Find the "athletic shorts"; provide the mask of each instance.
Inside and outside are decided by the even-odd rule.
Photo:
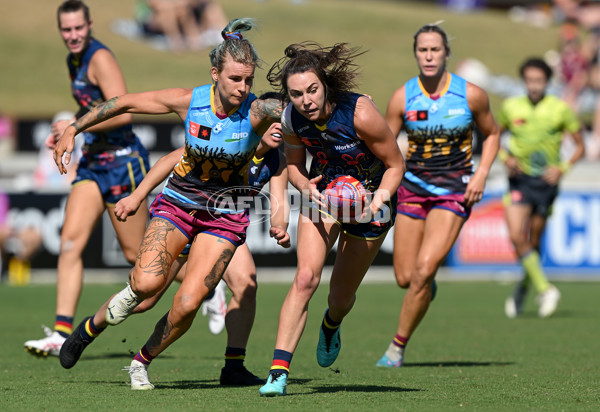
[[[402,186],[398,188],[398,194],[397,213],[424,220],[432,209],[443,209],[451,211],[457,215],[466,219],[470,216],[471,208],[464,205],[464,194],[455,194],[423,197],[416,194]]]
[[[386,207],[382,208],[379,214],[366,223],[358,223],[356,224],[343,222],[337,219],[328,212],[319,209],[314,205],[308,209],[309,217],[311,218],[315,216],[315,213],[319,213],[335,220],[343,232],[353,237],[368,240],[374,240],[386,235],[389,229],[394,225],[396,214],[395,206],[397,202],[396,200],[396,196],[394,195],[391,200],[385,203]],[[303,212],[306,208],[302,208]]]
[[[237,247],[243,244],[246,238],[246,231],[249,224],[249,216],[247,210],[238,214],[221,214],[217,215],[204,210],[194,209],[185,210],[169,202],[161,193],[155,199],[150,207],[150,216],[166,219],[179,229],[190,241],[199,233],[204,233],[219,237],[229,241]]]
[[[145,156],[135,156],[129,157],[124,161],[120,159],[121,165],[99,169],[101,168],[97,168],[91,169],[86,166],[87,162],[80,162],[77,170],[77,174],[72,184],[74,186],[83,182],[90,181],[96,182],[100,190],[104,201],[107,206],[114,206],[121,199],[131,194],[141,182],[149,169],[149,163],[147,155]]]
[[[551,208],[554,201],[558,194],[558,186],[549,184],[540,177],[535,177],[522,174],[509,178],[509,191],[504,197],[504,203],[508,205],[512,204],[519,205],[527,205],[532,206],[534,214],[546,217],[551,214]]]

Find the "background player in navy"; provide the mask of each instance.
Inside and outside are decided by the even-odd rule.
[[[109,302],[105,317],[109,324],[116,325],[126,319],[140,302],[161,290],[167,282],[171,264],[191,240],[186,276],[175,296],[172,308],[157,324],[148,341],[133,359],[130,366],[131,388],[135,390],[154,389],[148,379],[147,368],[151,361],[188,330],[204,298],[219,282],[237,247],[245,243],[245,234],[248,223],[248,209],[237,204],[241,194],[244,199],[248,191],[238,192],[240,186],[246,189],[247,169],[262,135],[281,115],[281,102],[276,99],[259,100],[250,91],[258,58],[253,46],[241,33],[254,27],[251,19],[234,19],[222,32],[224,41],[210,52],[212,84],[189,89],[170,89],[120,96],[101,105],[66,129],[55,150],[55,160],[62,173],[66,170],[61,158],[66,151],[65,164],[69,161],[68,151],[72,150],[75,134],[94,124],[124,112],[155,114],[176,113],[185,122],[186,140],[184,153],[150,210],[153,217],[144,236],[135,266],[130,274],[131,285],[120,292]],[[99,326],[87,320],[92,337],[98,332]]]
[[[83,152],[66,206],[64,223],[61,232],[61,245],[58,259],[57,278],[56,320],[53,332],[47,329],[47,338],[25,342],[25,348],[34,355],[58,355],[62,344],[72,330],[73,320],[83,284],[83,268],[82,253],[103,212],[107,210],[126,259],[133,264],[148,220],[147,208],[127,222],[119,222],[113,214],[114,205],[122,198],[130,194],[141,181],[149,168],[148,154],[132,130],[132,114],[123,114],[99,125],[89,128],[83,135]],[[72,94],[79,106],[78,119],[104,101],[127,92],[125,81],[114,55],[101,43],[92,37],[92,23],[87,6],[82,1],[68,0],[60,5],[57,12],[58,25],[62,39],[70,52],[67,58],[67,62],[72,83]],[[47,143],[52,149],[68,122],[53,125],[54,132]]]
[[[391,200],[399,185],[405,169],[404,160],[394,137],[384,119],[370,98],[352,92],[356,71],[353,60],[359,53],[342,43],[326,49],[313,44],[288,45],[284,57],[271,68],[268,77],[272,85],[280,89],[282,100],[289,102],[282,117],[282,128],[285,140],[290,182],[302,193],[303,205],[298,224],[297,253],[298,265],[294,280],[281,309],[273,361],[267,384],[260,389],[261,396],[285,395],[290,363],[306,323],[308,304],[319,284],[326,256],[338,240],[336,259],[331,278],[328,306],[320,330],[317,348],[317,361],[322,368],[331,365],[337,357],[341,346],[339,326],[356,301],[355,293],[393,222],[394,206]],[[360,223],[334,219],[328,212],[321,193],[332,179],[349,174],[359,180],[368,191],[373,192],[372,200],[360,218]],[[310,172],[306,170],[306,151],[313,156]]]
[[[401,367],[403,360],[404,349],[409,339],[425,315],[433,296],[434,279],[438,268],[454,243],[473,205],[481,200],[488,174],[499,148],[499,131],[490,110],[488,97],[485,91],[457,76],[446,71],[446,63],[451,51],[446,34],[438,25],[425,25],[415,33],[413,48],[420,74],[395,91],[388,104],[386,119],[395,136],[404,127],[408,135],[407,173],[398,191],[398,205],[394,241],[394,269],[398,285],[403,288],[408,288],[402,304],[397,333],[377,365],[383,367]],[[480,163],[474,175],[472,168],[472,130],[476,123],[485,138]]]

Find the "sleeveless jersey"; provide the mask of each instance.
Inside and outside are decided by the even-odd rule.
[[[407,170],[401,185],[417,195],[425,197],[455,194],[463,194],[472,174],[472,138],[473,118],[468,104],[466,92],[466,81],[461,77],[448,73],[448,81],[439,98],[432,99],[422,86],[418,76],[405,83],[405,103],[404,126],[408,136]]]
[[[365,143],[357,137],[354,127],[354,115],[357,99],[363,95],[350,93],[336,104],[329,119],[324,126],[319,126],[298,113],[291,103],[285,109],[282,118],[282,128],[285,134],[297,135],[313,158],[310,167],[309,178],[313,178],[323,174],[323,178],[317,185],[318,190],[322,192],[330,182],[339,176],[350,175],[359,180],[368,192],[374,192],[378,187],[386,168],[382,161],[372,153]]]
[[[250,107],[256,96],[252,94],[223,120],[216,116],[214,109],[214,85],[205,85],[194,89],[185,122],[186,141],[184,154],[174,169],[163,190],[164,197],[179,207],[187,209],[198,209],[223,213],[241,213],[237,203],[238,196],[248,196],[250,192],[248,184],[248,167],[260,139],[253,129],[250,120]]]
[[[563,138],[563,132],[575,133],[580,129],[581,125],[575,113],[564,101],[553,95],[547,95],[534,106],[527,96],[519,96],[508,98],[503,103],[498,118],[501,127],[510,131],[511,135],[508,141],[508,151],[517,158],[520,169],[529,176],[540,176],[548,166],[558,166],[561,160],[560,155],[560,150]]]
[[[143,157],[147,157],[147,153],[133,132],[132,125],[129,124],[118,128],[102,132],[83,132],[84,142],[82,147],[83,155],[82,161],[85,167],[92,169],[105,169],[117,166],[139,153]],[[100,88],[90,82],[87,71],[93,55],[99,50],[108,48],[95,39],[91,39],[90,45],[79,58],[71,53],[66,57],[72,84],[72,94],[80,108],[76,115],[79,119],[94,107],[106,101]]]

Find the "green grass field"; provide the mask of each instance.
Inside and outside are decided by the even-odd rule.
[[[438,296],[422,326],[410,342],[404,368],[392,370],[375,368],[374,364],[394,335],[402,292],[391,284],[363,284],[359,290],[357,304],[342,327],[343,347],[339,358],[331,368],[319,368],[315,358],[317,332],[326,301],[327,285],[322,284],[312,301],[307,327],[292,363],[288,396],[280,398],[260,398],[257,388],[222,388],[218,383],[225,345],[225,333],[214,337],[208,331],[206,318],[199,316],[189,332],[152,363],[149,374],[157,389],[149,392],[131,392],[127,372],[121,370],[147,339],[155,323],[170,306],[173,290],[152,311],[127,320],[125,324],[109,329],[89,347],[78,364],[71,370],[62,370],[56,358],[38,359],[23,351],[23,341],[41,335],[40,322],[51,324],[54,305],[54,286],[35,285],[19,288],[0,285],[0,300],[3,314],[0,391],[0,409],[13,411],[62,410],[302,410],[335,411],[378,410],[438,411],[455,410],[522,410],[549,411],[598,410],[600,403],[599,311],[597,297],[600,293],[600,283],[558,283],[564,297],[558,312],[550,319],[537,319],[533,301],[522,318],[510,321],[503,315],[503,302],[512,287],[490,282],[441,282]],[[266,376],[271,361],[279,309],[288,285],[263,283],[259,290],[257,317],[249,345],[246,366],[258,375]],[[78,319],[91,312],[121,285],[87,285],[81,300]]]

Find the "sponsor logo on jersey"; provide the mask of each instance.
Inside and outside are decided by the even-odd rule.
[[[428,120],[428,111],[424,110],[410,110],[412,111],[407,111],[406,115],[407,121],[424,121]]]
[[[243,140],[247,138],[248,138],[249,134],[248,132],[243,132],[239,133],[232,133],[231,138],[229,139],[225,139],[225,142],[235,142]]]
[[[352,142],[347,144],[341,145],[335,145],[334,148],[338,151],[345,151],[353,148],[359,144],[358,142]]]
[[[188,132],[193,136],[201,139],[209,141],[210,139],[212,129],[209,127],[204,126],[194,122],[190,121],[189,129]]]
[[[450,109],[448,110],[448,114],[443,117],[445,119],[447,119],[457,117],[466,114],[466,110],[463,108],[458,108],[456,109]]]

